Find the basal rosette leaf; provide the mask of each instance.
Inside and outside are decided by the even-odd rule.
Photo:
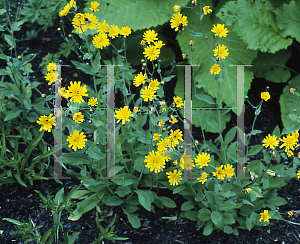
[[[225,4],[220,10],[217,15],[217,16],[229,26],[232,26],[235,33],[247,44],[247,48],[255,50],[259,50],[263,52],[267,52],[274,53],[282,49],[286,49],[290,45],[292,44],[292,39],[283,37],[275,23],[275,15],[273,11],[273,6],[269,1],[261,0],[257,0],[253,3],[249,1],[238,0],[236,1],[231,1]],[[283,12],[279,12],[283,19],[284,17]],[[297,30],[295,28],[295,33]]]
[[[294,88],[297,90],[294,92],[300,92],[300,75],[299,75],[290,80],[288,84],[285,88],[284,88],[279,100],[281,113],[281,117],[284,128],[284,132],[287,133],[295,132],[300,126],[300,120],[299,116],[300,106],[299,101],[295,107],[295,105],[297,100],[297,96],[289,92],[290,88]],[[293,112],[294,109],[296,109],[296,112]]]
[[[300,42],[300,14],[299,16],[300,10],[300,1],[292,1],[288,4],[283,4],[283,6],[278,9],[274,11],[276,15],[276,21],[278,28],[282,31],[281,34],[284,37],[290,36],[294,38],[299,42]]]
[[[257,57],[253,62],[253,71],[256,78],[264,78],[269,81],[277,83],[283,83],[288,81],[291,75],[290,71],[289,71],[285,65],[291,56],[291,52],[288,50],[280,50],[274,54],[268,53],[259,53]]]

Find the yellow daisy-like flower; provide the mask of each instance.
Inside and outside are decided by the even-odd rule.
[[[293,152],[289,150],[287,153],[288,157],[291,157],[293,154]]]
[[[104,33],[108,32],[109,28],[109,26],[110,25],[106,24],[106,20],[104,20],[103,23],[98,23],[98,27],[97,31],[99,32],[103,32]]]
[[[158,41],[157,34],[154,30],[148,30],[144,32],[143,36],[143,40],[145,40],[149,45],[152,42],[156,41],[157,39]]]
[[[119,30],[118,26],[111,25],[109,28],[109,31],[108,36],[112,38],[113,39],[119,35],[120,31],[120,28]]]
[[[211,67],[210,72],[212,75],[214,72],[215,75],[220,73],[221,70],[219,65],[217,64],[215,64]]]
[[[93,106],[97,106],[98,105],[97,98],[92,97],[92,99],[91,97],[88,101],[88,105]]]
[[[229,52],[228,54],[228,48],[227,50],[225,45],[222,45],[222,47],[219,43],[218,47],[217,47],[213,50],[214,52],[214,56],[219,56],[223,59],[224,59],[228,56]]]
[[[67,91],[65,87],[61,87],[61,89],[58,89],[58,91],[59,95],[60,95],[65,98],[69,98],[70,96],[68,90]]]
[[[173,124],[174,124],[178,122],[178,120],[173,116],[170,117],[172,118],[168,121]]]
[[[72,6],[68,3],[60,12],[59,15],[61,17],[65,16],[69,13]]]
[[[183,135],[182,136],[182,131],[179,130],[181,129],[178,129],[174,131],[171,129],[170,132],[171,132],[170,136],[173,141],[174,143],[175,141],[175,145],[176,144],[180,143],[178,142],[179,140],[183,141],[182,137]]]
[[[52,117],[52,114],[48,115],[50,116],[40,116],[40,118],[36,121],[38,124],[42,124],[43,125],[40,129],[39,131],[45,130],[46,131],[51,132],[52,127],[53,125],[56,126],[55,121],[55,117]]]
[[[264,101],[268,101],[270,99],[270,95],[269,92],[262,92],[261,95],[261,99],[266,100]]]
[[[77,123],[79,123],[83,122],[84,117],[81,112],[77,112],[79,113],[75,113],[73,117],[73,120]]]
[[[300,169],[297,173],[298,178],[300,179]]]
[[[175,12],[178,12],[180,10],[180,6],[179,5],[175,5],[173,8]]]
[[[75,0],[70,0],[70,3],[69,3],[71,7],[75,8],[76,7],[76,3]]]
[[[86,94],[87,90],[86,85],[82,86],[82,87],[80,86],[81,82],[82,81],[76,82],[75,80],[74,85],[72,81],[70,82],[72,86],[68,86],[69,91],[68,92],[70,98],[71,96],[70,102],[80,103],[84,102],[83,98],[81,97],[86,96],[88,96],[88,94]]]
[[[213,176],[217,176],[218,179],[223,180],[225,176],[225,171],[223,169],[223,165],[221,165],[221,166],[216,168],[216,172],[213,172]]]
[[[57,70],[56,69],[56,64],[53,62],[49,63],[47,66],[47,70],[48,72],[53,71]]]
[[[195,166],[193,162],[192,164],[193,160],[191,157],[191,155],[186,155],[186,151],[185,149],[184,155],[181,157],[180,162],[180,166],[182,169],[191,170],[193,166],[194,167]]]
[[[204,8],[203,6],[203,11],[204,15],[206,15],[211,12],[213,11],[210,9],[210,6],[205,6]]]
[[[120,34],[124,36],[125,37],[129,36],[130,35],[132,31],[131,28],[130,28],[127,26],[123,26],[120,31]]]
[[[89,29],[95,29],[97,28],[98,20],[94,14],[89,13],[85,13],[84,16],[85,21],[85,25],[87,25]]]
[[[81,13],[77,13],[72,20],[72,24],[76,32],[80,33],[81,34],[87,30],[88,29],[88,25],[86,25],[85,16],[85,15]]]
[[[44,98],[46,95],[44,94],[40,95]]]
[[[180,171],[179,170],[177,174],[177,169],[176,169],[172,172],[166,172],[166,173],[168,176],[170,185],[175,186],[176,184],[177,186],[180,181],[181,179],[182,181],[182,176],[181,178],[182,172]]]
[[[210,162],[211,161],[210,156],[209,154],[205,153],[202,152],[200,155],[199,153],[195,159],[195,162],[197,166],[200,166],[200,168],[207,166],[208,166],[208,162]]]
[[[153,136],[153,140],[156,141],[160,138],[161,135],[157,133],[156,132]]]
[[[245,190],[245,194],[249,194],[251,190],[250,188],[246,188]]]
[[[217,27],[215,24],[211,31],[216,34],[215,35],[215,36],[224,37],[226,37],[228,32],[227,28],[224,28],[225,24],[221,25],[223,24],[217,24]]]
[[[98,6],[101,4],[95,1],[93,1],[92,3],[91,1],[91,6],[90,10],[94,12],[99,11],[98,8]]]
[[[150,169],[150,171],[155,171],[155,173],[160,172],[162,168],[165,168],[165,160],[163,156],[162,156],[160,152],[155,152],[153,151],[148,153],[150,154],[145,156],[146,159],[143,161],[148,163],[144,166]]]
[[[225,166],[224,165],[224,170],[227,177],[225,178],[228,179],[232,177],[235,176],[234,169],[233,170],[232,165],[228,164]]]
[[[127,121],[130,122],[129,117],[133,117],[133,115],[128,107],[129,106],[124,106],[124,107],[119,109],[119,111],[116,111],[115,119],[116,118],[118,119],[117,123],[119,123],[121,119],[122,121],[122,125],[124,125],[126,120]]]
[[[297,89],[294,88],[290,88],[289,92],[293,94],[294,96],[294,91]]]
[[[170,19],[171,24],[171,28],[174,29],[176,30],[174,31],[178,31],[179,30],[179,26],[184,27],[182,26],[187,26],[188,20],[187,22],[187,17],[185,16],[181,16],[183,15],[179,12],[178,12],[173,15],[171,21]],[[182,30],[184,30],[183,27]]]
[[[298,140],[299,134],[298,129],[296,132],[292,132],[292,136],[297,142]]]
[[[263,142],[263,146],[267,148],[267,147],[271,147],[269,148],[274,149],[274,145],[275,146],[277,147],[279,143],[279,139],[278,141],[277,138],[275,135],[271,136],[270,134],[265,138],[264,138],[262,142]]]
[[[181,98],[178,96],[174,97],[176,96],[173,97],[174,101],[174,106],[175,106],[181,109],[181,108],[184,104],[182,98]]]
[[[201,174],[201,178],[197,178],[197,180],[203,184],[207,181],[207,176],[209,175],[205,172],[204,172]]]
[[[44,76],[47,82],[48,81],[49,81],[48,84],[49,85],[50,85],[55,82],[56,82],[56,81],[58,77],[58,73],[54,72],[56,71],[52,71],[48,73]]]
[[[282,138],[278,139],[284,143],[280,146],[280,148],[285,147],[285,152],[289,151],[289,149],[294,150],[294,147],[297,143],[295,139],[290,135],[287,135],[286,137],[282,139],[280,139]]]
[[[166,139],[160,139],[162,140],[158,143],[157,144],[158,147],[157,148],[158,151],[162,153],[163,152],[165,148],[167,148],[171,146],[171,139],[168,137],[164,138]]]
[[[139,85],[144,84],[147,78],[146,72],[143,76],[142,72],[141,72],[135,76],[133,83],[136,87],[141,86]]]
[[[159,49],[163,46],[166,45],[160,40],[155,42],[154,41],[154,46]]]
[[[155,80],[151,80],[151,82],[150,82],[148,87],[156,91],[157,90],[159,89],[158,85],[159,87],[159,81],[158,83],[157,79],[153,79]]]
[[[73,147],[71,148],[75,151],[77,151],[77,149],[81,149],[85,147],[85,141],[87,141],[87,139],[85,139],[86,135],[85,137],[84,132],[81,132],[80,135],[78,130],[74,130],[73,134],[70,134],[70,136],[68,136],[67,141],[69,142],[69,146],[67,147]]]
[[[147,59],[151,61],[155,60],[159,57],[160,51],[161,50],[152,45],[150,45],[146,47],[143,53]]]
[[[268,214],[268,210],[264,210],[264,212],[259,214],[261,215],[261,217],[259,221],[262,222],[260,221],[264,220],[264,222],[268,222],[270,218],[271,220],[271,218]]]
[[[148,87],[145,87],[145,88],[141,90],[141,95],[142,93],[141,97],[144,98],[144,101],[148,102],[148,100],[150,101],[154,100],[153,99],[156,95],[155,96],[156,91]]]
[[[100,33],[94,36],[92,41],[94,45],[97,48],[103,49],[103,47],[105,47],[109,45],[109,40],[107,34],[106,34],[102,32],[100,32]]]
[[[158,126],[160,126],[160,127],[164,126],[164,121],[162,119],[158,122]]]
[[[136,113],[140,111],[138,107],[134,107],[133,112]]]

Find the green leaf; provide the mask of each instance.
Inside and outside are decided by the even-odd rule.
[[[11,48],[15,48],[15,42],[13,41],[13,37],[10,35],[4,35],[4,37],[5,41],[9,44]]]
[[[130,185],[138,182],[138,178],[135,176],[130,174],[124,173],[120,174],[115,176],[117,177],[121,177],[123,179],[112,179],[111,181],[118,185],[127,186],[129,186]]]
[[[252,219],[248,217],[247,216],[246,222],[246,226],[249,231],[251,230],[253,226]]]
[[[91,67],[89,64],[82,63],[77,61],[71,60],[72,64],[75,65],[76,68],[82,71],[86,74],[93,75]]]
[[[123,209],[123,210],[126,214],[128,218],[128,220],[134,229],[135,228],[140,228],[141,225],[140,220],[136,215],[132,215],[127,212]]]
[[[193,209],[195,207],[193,202],[191,201],[188,201],[184,202],[181,206],[181,211],[187,211]]]
[[[188,219],[192,221],[198,221],[197,214],[197,212],[195,211],[188,211],[184,213],[184,216]]]
[[[123,197],[130,193],[131,193],[131,191],[130,187],[126,186],[118,186],[115,192],[115,193],[121,197]]]
[[[94,208],[99,202],[100,204],[101,200],[99,200],[96,194],[94,194],[86,198],[81,202],[77,205],[78,211],[78,212],[82,214],[87,212]]]
[[[229,234],[233,233],[233,231],[232,227],[228,226],[225,226],[223,230],[225,232],[223,233]]]
[[[235,221],[232,215],[227,213],[223,213],[222,216],[223,214],[223,222],[226,224],[234,224],[235,222]]]
[[[253,202],[258,198],[263,197],[263,195],[261,193],[261,189],[258,187],[251,187],[251,190],[249,194],[252,202]]]
[[[203,235],[207,236],[211,234],[213,230],[213,225],[212,224],[208,224],[205,228],[204,226],[203,233]]]
[[[269,81],[277,83],[283,83],[287,82],[290,78],[291,74],[290,70],[285,66],[286,62],[290,59],[291,55],[291,51],[287,50],[280,50],[274,54],[270,53],[259,53],[257,57],[253,62],[253,70],[255,77],[260,78],[264,78]]]
[[[134,192],[138,193],[136,194],[138,195],[138,199],[140,203],[146,210],[151,211],[151,201],[150,197],[149,192],[148,192],[144,190],[138,190]]]
[[[231,1],[226,3],[220,10],[217,15],[222,21],[225,21],[227,26],[232,26],[235,33],[247,44],[247,48],[255,50],[259,50],[262,52],[267,52],[274,53],[291,45],[293,40],[290,38],[283,38],[279,30],[275,24],[275,16],[273,12],[272,4],[268,1],[264,1],[258,0],[254,3],[249,1],[237,0],[239,1]],[[280,13],[281,16],[286,16],[281,13]]]
[[[26,117],[26,118],[29,122],[33,122],[32,123],[37,121],[39,117],[37,113],[33,112],[30,112]]]
[[[263,146],[261,145],[256,145],[251,148],[246,156],[247,157],[251,155],[255,155],[259,153],[263,148]]]
[[[202,221],[206,221],[210,219],[211,217],[211,211],[208,209],[203,208],[198,211],[198,216],[197,214],[198,219]]]
[[[158,197],[158,198],[165,207],[170,208],[176,208],[176,203],[171,199],[167,197],[161,196]]]
[[[23,110],[19,108],[15,108],[11,110],[6,114],[6,115],[4,119],[4,122],[9,121],[19,116]]]
[[[100,160],[106,157],[101,151],[98,147],[94,146],[91,146],[91,148],[90,146],[86,152],[89,157],[97,160]]]
[[[282,7],[279,8],[274,11],[276,15],[276,23],[278,27],[281,31],[281,35],[284,37],[290,36],[298,41],[299,44],[300,40],[300,34],[298,30],[300,29],[300,18],[299,14],[300,10],[300,2],[298,1],[290,1],[288,4],[284,3]]]
[[[118,206],[122,204],[123,203],[125,202],[119,197],[117,196],[112,196],[106,201],[106,205],[109,206]]]
[[[91,162],[91,160],[88,156],[78,152],[71,152],[69,153],[63,153],[62,156],[62,163],[64,164],[68,164],[73,166],[83,164],[87,164]]]

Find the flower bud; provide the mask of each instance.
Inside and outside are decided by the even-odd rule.
[[[110,4],[110,2],[108,1],[106,3],[108,7]]]

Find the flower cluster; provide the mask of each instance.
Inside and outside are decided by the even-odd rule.
[[[148,60],[152,61],[157,60],[160,54],[160,50],[165,44],[157,38],[157,33],[153,30],[148,30],[144,32],[143,37],[141,44],[144,48],[144,52],[143,53]]]
[[[44,76],[46,80],[47,82],[48,80],[48,85],[52,85],[51,84],[56,82],[58,79],[58,73],[55,72],[56,68],[56,64],[54,62],[47,64],[47,71],[48,71],[46,75]]]

